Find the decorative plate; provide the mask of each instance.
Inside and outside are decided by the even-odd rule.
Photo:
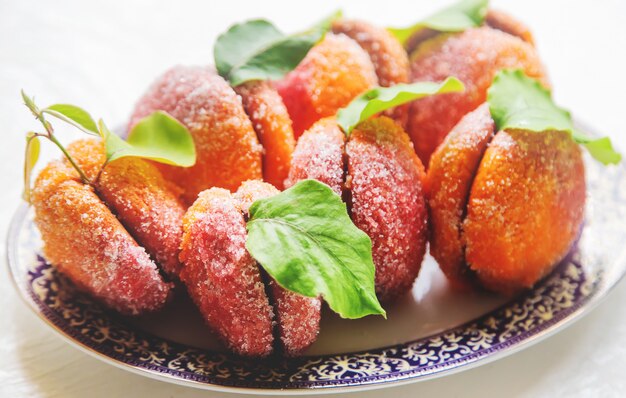
[[[112,364],[146,376],[199,388],[254,393],[308,393],[364,389],[424,380],[477,366],[517,351],[561,329],[593,308],[621,278],[626,270],[626,170],[622,167],[603,167],[587,160],[588,198],[586,220],[579,241],[565,260],[532,290],[510,301],[485,293],[474,293],[471,298],[451,291],[433,260],[427,259],[411,294],[387,308],[389,320],[374,316],[354,321],[341,320],[329,311],[324,311],[319,339],[303,358],[291,359],[247,360],[226,353],[206,328],[187,297],[182,293],[162,313],[138,318],[125,318],[107,311],[79,292],[41,257],[41,242],[32,218],[32,211],[24,205],[17,210],[8,235],[8,264],[17,289],[31,309],[67,340],[87,352]]]

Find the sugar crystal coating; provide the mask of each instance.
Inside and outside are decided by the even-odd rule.
[[[545,72],[534,47],[519,38],[489,27],[471,28],[461,33],[451,34],[441,34],[423,42],[411,56],[411,81],[442,81],[449,76],[455,76],[465,84],[465,91],[461,93],[451,93],[424,98],[411,103],[409,114],[407,131],[411,137],[418,155],[423,162],[427,165],[432,153],[448,133],[464,115],[473,110],[486,100],[486,92],[498,70],[510,68],[524,70],[528,76],[538,78],[546,84]]]
[[[289,356],[297,356],[316,340],[319,330],[321,303],[319,298],[306,297],[283,288],[268,275],[267,278],[270,296],[276,316],[278,337],[284,353]],[[273,186],[259,181],[249,181],[243,183],[234,196],[239,202],[244,213],[248,213],[249,208],[256,200],[272,196],[279,193]]]
[[[408,136],[394,121],[386,117],[379,117],[362,123],[353,131],[346,145],[346,152],[348,159],[348,174],[346,185],[351,191],[351,216],[356,226],[368,234],[372,241],[374,263],[376,267],[376,291],[379,298],[384,301],[391,301],[409,290],[418,274],[425,251],[427,239],[427,211],[423,189],[424,170],[421,163],[415,154]]]
[[[160,164],[157,165],[167,179],[183,188],[183,198],[188,206],[194,201],[200,191],[214,186],[221,187],[234,191],[245,180],[262,178],[262,150],[252,125],[242,106],[241,98],[237,95],[225,80],[208,67],[177,66],[169,70],[157,79],[137,104],[129,123],[129,129],[142,118],[157,110],[164,110],[186,125],[193,137],[196,149],[197,159],[195,166],[186,168]]]
[[[183,221],[184,232],[181,248],[180,259],[183,264],[181,278],[206,322],[229,348],[240,355],[251,356],[268,356],[273,350],[273,311],[268,299],[258,266],[246,249],[245,244],[247,235],[244,218],[239,204],[226,189],[212,188],[201,193],[196,201],[188,210]]]
[[[288,175],[291,158],[295,145],[295,141],[292,123],[287,110],[279,94],[268,82],[260,81],[252,81],[236,87],[235,91],[241,96],[244,108],[253,125],[263,149],[263,179],[279,189],[283,189],[284,181]]]
[[[568,133],[551,131],[540,133],[512,130],[498,132],[486,150],[474,180],[469,198],[466,218],[463,225],[466,261],[484,286],[491,290],[509,295],[530,287],[549,272],[564,257],[576,238],[582,224],[585,199],[585,187],[584,166],[579,146],[569,137]]]
[[[242,183],[238,190],[233,195],[234,199],[236,200],[243,214],[248,217],[250,208],[255,201],[274,196],[280,192],[276,188],[269,184],[259,180],[250,180]]]
[[[318,121],[300,137],[293,154],[290,172],[285,184],[287,189],[299,181],[306,179],[314,179],[326,184],[338,195],[342,195],[344,183],[344,150],[346,138],[334,118],[325,118]]]
[[[53,161],[38,175],[33,192],[33,202],[35,210],[35,221],[41,233],[44,244],[43,251],[46,259],[65,275],[80,289],[88,293],[107,306],[124,314],[135,315],[158,310],[165,305],[170,295],[171,286],[162,279],[155,264],[142,247],[140,247],[96,194],[91,187],[82,183],[79,179],[78,174],[63,161]]]
[[[277,321],[278,335],[283,351],[286,356],[294,357],[302,354],[309,346],[315,342],[319,333],[319,327],[321,316],[321,299],[317,298],[306,297],[282,288],[275,280],[270,278],[268,283],[273,301],[277,317]]]
[[[465,256],[462,238],[462,224],[465,214],[470,190],[483,154],[494,134],[495,126],[486,103],[464,116],[446,137],[431,157],[425,185],[430,215],[430,253],[437,261],[440,267],[453,286],[463,289],[472,285],[472,277],[465,262]]]
[[[178,256],[182,233],[182,219],[186,209],[179,199],[179,192],[177,187],[165,180],[154,164],[143,159],[132,157],[126,157],[111,162],[103,169],[96,183],[97,194],[115,214],[128,231],[150,255],[170,278],[177,279],[181,267]],[[83,139],[70,144],[67,150],[91,179],[95,180],[105,161],[104,145],[100,139]]]
[[[288,110],[293,123],[294,134],[297,138],[314,123],[321,118],[334,115],[341,108],[347,105],[353,98],[377,84],[377,79],[374,67],[368,55],[356,42],[344,35],[327,34],[322,42],[312,48],[296,69],[287,74],[282,80],[274,83]]]

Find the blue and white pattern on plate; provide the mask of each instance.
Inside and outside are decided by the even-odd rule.
[[[361,352],[314,356],[293,359],[247,360],[224,353],[196,348],[168,341],[137,329],[121,318],[107,311],[79,292],[40,256],[41,244],[32,220],[32,213],[25,205],[18,210],[9,232],[8,247],[9,266],[18,290],[32,309],[65,337],[95,355],[149,376],[203,388],[259,392],[260,388],[276,394],[278,388],[286,392],[314,392],[320,389],[343,387],[349,390],[360,387],[374,387],[398,382],[422,380],[494,359],[526,346],[559,329],[592,308],[619,280],[626,270],[626,222],[626,175],[622,167],[603,168],[587,160],[588,199],[586,223],[576,248],[551,274],[530,291],[507,304],[468,323],[423,339]]]

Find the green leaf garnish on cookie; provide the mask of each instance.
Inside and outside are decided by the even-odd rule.
[[[269,198],[256,201],[250,208],[250,217],[247,225],[248,235],[246,246],[249,252],[280,285],[289,290],[311,297],[322,296],[332,310],[344,318],[354,319],[373,314],[386,315],[376,297],[374,285],[375,270],[372,257],[372,246],[370,238],[353,224],[347,212],[345,202],[326,185],[314,180],[304,180],[281,193]]]
[[[193,140],[186,127],[177,120],[165,112],[161,111],[156,111],[138,122],[129,133],[126,141],[109,131],[101,120],[99,124],[99,130],[105,142],[107,163],[120,158],[132,156],[150,159],[161,163],[186,167],[192,166],[195,162],[196,154]]]
[[[344,132],[349,135],[352,130],[360,123],[379,113],[391,108],[428,96],[452,92],[460,92],[464,90],[464,84],[454,77],[449,77],[443,83],[427,82],[418,82],[407,84],[400,84],[389,87],[377,87],[370,90],[357,97],[346,107],[339,110],[337,114],[337,119],[338,123]]]
[[[487,14],[489,0],[462,0],[433,14],[421,21],[415,24],[405,28],[387,28],[403,45],[415,33],[422,29],[427,28],[442,32],[458,32],[470,28],[482,25]]]
[[[83,183],[93,185],[96,181],[91,181],[58,139],[51,123],[45,118],[48,115],[72,125],[87,134],[100,136],[104,140],[106,155],[106,161],[103,167],[108,163],[120,158],[130,156],[150,159],[157,162],[185,167],[192,166],[195,162],[196,156],[194,142],[187,128],[167,113],[160,111],[155,112],[138,122],[131,131],[127,141],[110,131],[102,120],[96,123],[91,115],[86,111],[78,106],[67,104],[57,104],[41,109],[35,104],[34,100],[22,91],[21,95],[24,103],[35,117],[43,126],[45,132],[29,132],[26,137],[26,144],[24,168],[24,184],[23,199],[30,203],[30,182],[32,171],[38,161],[40,145],[39,138],[47,139],[56,145],[79,175]]]
[[[230,82],[231,86],[237,86],[251,80],[268,80],[281,78],[296,67],[314,45],[320,41],[329,30],[333,20],[341,16],[341,12],[337,12],[307,30],[296,34],[286,35],[278,30],[271,22],[262,19],[249,21],[234,25],[217,38],[214,48],[214,58],[216,67],[219,74]]]
[[[588,136],[583,132],[575,128],[570,113],[566,110],[557,106],[552,100],[550,91],[542,86],[538,81],[527,76],[520,70],[504,70],[497,73],[489,90],[487,100],[491,114],[498,130],[517,129],[536,132],[551,131],[564,131],[570,133],[574,141],[586,147],[589,152],[595,159],[604,164],[617,164],[621,159],[621,155],[615,151],[609,138],[593,138]]]

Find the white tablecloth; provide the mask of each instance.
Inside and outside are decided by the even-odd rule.
[[[0,126],[2,130],[0,188],[0,233],[4,239],[10,218],[20,199],[24,132],[37,126],[19,100],[19,89],[23,88],[42,104],[60,101],[79,104],[114,125],[124,123],[136,99],[154,77],[172,64],[199,64],[212,62],[212,44],[215,36],[233,22],[253,17],[267,17],[288,31],[294,31],[339,7],[349,16],[365,18],[383,25],[405,25],[436,8],[435,2],[351,1],[270,2],[229,0],[224,2],[158,1],[19,1],[0,0]],[[575,325],[527,350],[479,368],[433,381],[365,393],[367,397],[460,396],[563,396],[626,397],[626,283],[622,282],[596,310]],[[587,1],[533,1],[494,1],[496,7],[508,10],[531,25],[551,77],[557,101],[572,110],[577,117],[611,136],[622,150],[626,150],[626,82],[626,3],[619,0]],[[113,397],[124,396],[179,397],[221,396],[228,395],[189,389],[151,380],[119,370],[90,357],[65,343],[30,312],[20,300],[10,284],[6,270],[4,266],[0,274],[0,397]],[[43,156],[53,153],[49,148]]]

